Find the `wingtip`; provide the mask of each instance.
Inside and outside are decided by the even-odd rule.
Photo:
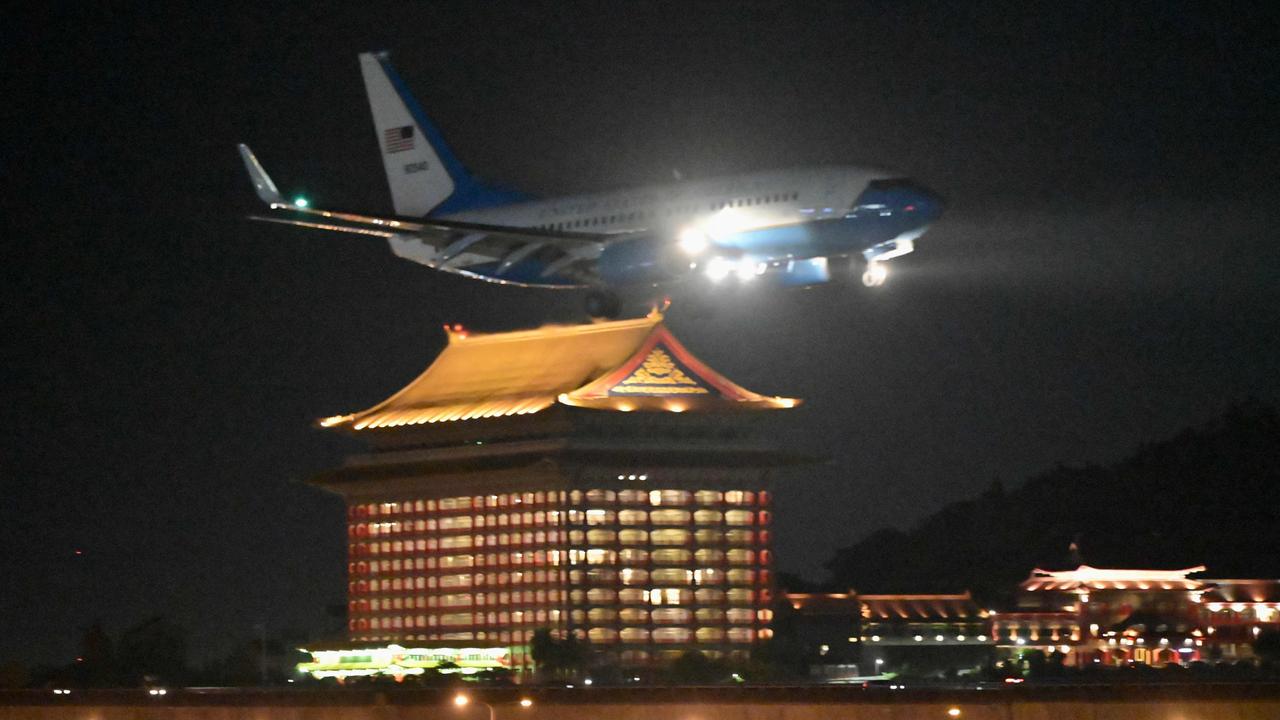
[[[238,149],[258,198],[269,205],[285,202],[274,183],[246,143],[238,143]]]

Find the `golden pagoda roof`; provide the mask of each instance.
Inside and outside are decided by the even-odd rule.
[[[364,411],[321,419],[320,426],[362,430],[537,413],[558,402],[567,405],[617,411],[648,410],[679,412],[690,409],[790,408],[798,404],[799,400],[763,396],[734,384],[690,354],[666,328],[657,312],[643,318],[577,325],[551,325],[531,330],[478,334],[446,326],[447,346],[423,373],[391,397]]]

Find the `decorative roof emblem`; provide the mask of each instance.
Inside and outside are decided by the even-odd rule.
[[[682,368],[677,363],[665,349],[656,345],[645,358],[641,365],[628,376],[610,388],[610,394],[639,395],[701,395],[709,393],[708,389],[702,386]]]

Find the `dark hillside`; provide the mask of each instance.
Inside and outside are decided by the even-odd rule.
[[[1184,431],[1167,440],[1140,447],[1132,456],[1109,466],[1056,467],[1009,491],[996,482],[977,499],[950,504],[906,533],[886,528],[838,551],[827,564],[833,585],[868,592],[926,592],[971,589],[981,597],[1007,591],[1036,567],[1073,565],[1067,547],[1077,541],[1087,564],[1102,567],[1171,568],[1207,564],[1209,577],[1280,577],[1280,417],[1274,408],[1248,403],[1234,406],[1213,423]]]

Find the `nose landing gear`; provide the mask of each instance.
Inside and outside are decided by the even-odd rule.
[[[887,267],[881,263],[872,261],[867,264],[862,276],[862,282],[867,287],[878,287],[883,285],[887,279],[888,271]]]

